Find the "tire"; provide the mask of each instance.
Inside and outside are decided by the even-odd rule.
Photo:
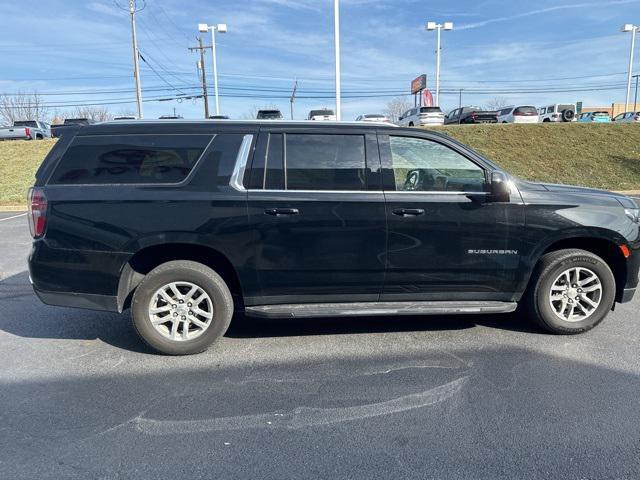
[[[410,122],[408,126],[410,127],[414,127],[414,123],[412,122]]]
[[[543,123],[550,123],[550,119],[546,118],[544,120],[543,118]]]
[[[565,122],[571,122],[575,117],[575,113],[574,111],[570,109],[565,109],[567,110],[562,111],[562,121]]]
[[[585,250],[575,249],[565,249],[545,254],[536,267],[525,299],[528,315],[547,331],[558,334],[576,334],[590,330],[601,322],[612,308],[615,300],[616,284],[614,276],[609,266],[598,256]],[[597,282],[586,283],[581,289],[578,282],[565,287],[559,284],[566,282],[565,271],[571,271],[571,281],[575,280],[575,269],[579,269],[580,281],[585,283],[593,273],[600,283],[600,290],[585,293],[587,289],[597,288]],[[569,320],[567,316],[575,303],[576,316]],[[585,295],[591,302],[598,303],[594,308],[584,300]],[[558,300],[551,301],[551,287],[554,286],[554,295]],[[578,304],[586,306],[592,312],[588,314]],[[564,316],[555,312],[560,308]],[[567,310],[562,310],[566,300]],[[577,284],[578,289],[570,288]]]
[[[158,352],[170,355],[188,355],[202,352],[224,335],[230,324],[234,309],[232,296],[225,282],[216,272],[204,265],[193,261],[171,261],[160,265],[147,274],[135,291],[131,304],[132,320],[135,329],[144,342]],[[162,294],[158,295],[159,289],[172,291],[168,286],[173,283],[177,284],[176,288],[185,300],[178,303],[180,297],[172,293],[168,299],[176,301],[169,303]],[[152,303],[165,311],[154,316],[158,325],[154,326],[150,309]],[[194,287],[199,288],[192,296],[197,301],[199,297],[201,302],[194,306],[189,302],[187,294]],[[211,315],[210,319],[205,318],[204,314]],[[160,321],[167,317],[166,324]],[[191,323],[191,319],[200,324]],[[171,328],[177,323],[177,329]],[[202,316],[195,311],[203,312]],[[205,329],[201,324],[207,324]],[[200,297],[203,292],[206,296]]]

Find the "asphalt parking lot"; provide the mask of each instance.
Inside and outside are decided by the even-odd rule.
[[[49,307],[39,303],[29,287],[26,264],[30,241],[24,215],[0,213],[0,479],[130,478],[355,478],[494,479],[498,478],[631,479],[640,478],[640,299],[618,307],[596,330],[574,337],[545,335],[517,314],[501,316],[295,320],[252,320],[237,316],[224,340],[204,355],[176,358],[152,355],[135,336],[128,313],[123,315]]]

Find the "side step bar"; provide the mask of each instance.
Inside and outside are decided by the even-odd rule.
[[[406,315],[433,315],[506,313],[515,311],[518,303],[512,302],[486,301],[421,301],[419,302],[372,302],[348,303],[289,304],[268,305],[245,307],[245,314],[252,317],[271,318],[303,318],[324,317],[357,316]]]

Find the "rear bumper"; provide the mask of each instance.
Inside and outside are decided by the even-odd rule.
[[[60,292],[44,291],[33,287],[35,293],[40,300],[47,305],[68,307],[104,311],[119,312],[117,298],[118,297],[93,294],[66,292]]]

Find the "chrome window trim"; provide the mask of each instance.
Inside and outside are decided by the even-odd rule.
[[[246,192],[247,190],[243,183],[251,145],[253,141],[253,134],[245,134],[236,159],[235,166],[230,179],[229,185],[234,189],[240,192]]]
[[[441,195],[489,195],[489,192],[458,192],[436,191],[392,191],[370,190],[294,190],[272,189],[248,189],[248,193],[255,193],[259,192],[266,193],[327,193],[335,194],[337,193],[360,194],[392,194],[396,193],[407,194],[418,194]]]

